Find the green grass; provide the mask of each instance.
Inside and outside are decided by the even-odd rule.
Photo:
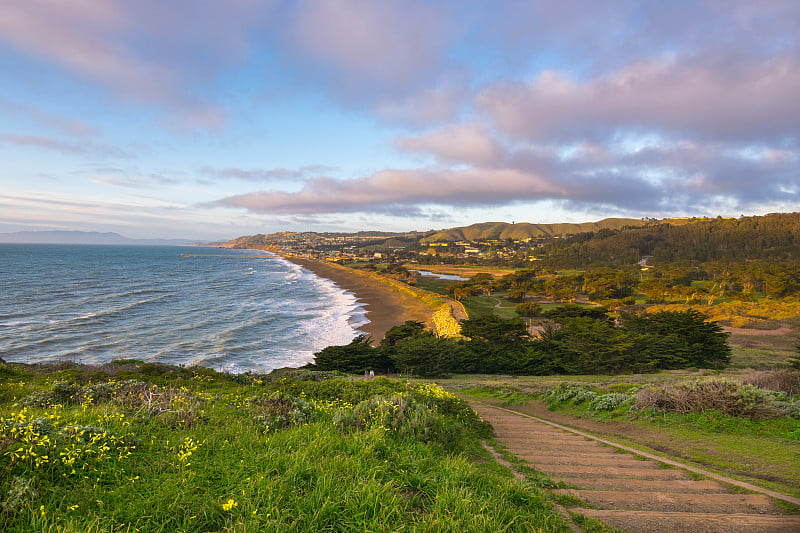
[[[494,314],[505,319],[517,318],[518,316],[515,310],[517,303],[508,301],[500,295],[495,295],[491,296],[470,296],[460,301],[466,309],[470,317],[490,315]]]
[[[429,277],[419,277],[415,286],[419,288],[440,294],[445,296],[449,296],[447,289],[448,286],[456,283],[455,281]]]
[[[494,461],[478,442],[486,430],[462,401],[436,387],[377,379],[371,382],[336,379],[297,381],[320,376],[300,372],[276,380],[261,376],[229,376],[212,371],[130,363],[113,370],[113,378],[96,369],[5,366],[0,374],[0,493],[0,531],[148,531],[432,531],[568,531],[567,527],[540,490],[515,479]],[[387,409],[360,425],[341,425],[364,409],[353,405],[378,395],[395,398]],[[269,407],[276,391],[295,396],[292,415]],[[87,383],[106,383],[111,378],[117,382],[92,389],[106,393],[91,402],[84,396]]]
[[[501,400],[501,406],[522,405],[536,398],[536,396],[512,387],[505,387],[501,388],[488,386],[484,386],[475,387],[462,389],[459,391],[461,394],[475,398],[496,398]]]

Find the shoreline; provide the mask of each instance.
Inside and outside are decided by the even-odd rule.
[[[432,328],[434,310],[415,298],[376,280],[346,268],[332,265],[318,260],[275,254],[288,261],[302,267],[320,277],[330,280],[339,288],[354,294],[359,304],[364,307],[367,323],[356,328],[372,338],[373,344],[379,343],[390,328],[397,325],[401,325],[408,320],[417,320]]]

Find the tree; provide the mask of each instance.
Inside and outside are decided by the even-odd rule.
[[[404,339],[421,336],[425,330],[425,325],[423,322],[412,320],[407,320],[403,325],[394,326],[387,331],[383,339],[381,340],[380,345],[383,348],[388,348],[393,346],[398,342]]]
[[[508,296],[508,300],[515,302],[521,302],[525,299],[526,293],[524,289],[520,288],[514,288],[509,291]]]
[[[600,306],[587,307],[575,304],[566,304],[561,306],[549,309],[541,314],[545,317],[558,322],[568,318],[578,318],[582,317],[591,318],[595,320],[609,321],[610,317],[607,315],[608,309],[604,307]]]
[[[344,372],[361,372],[371,369],[391,369],[392,362],[382,350],[371,346],[371,338],[365,335],[358,335],[350,344],[342,346],[329,346],[315,354],[314,366],[320,370],[336,370]]]
[[[456,340],[438,337],[430,333],[401,340],[395,345],[391,357],[396,367],[405,372],[412,373],[421,377],[443,377],[450,371],[450,364],[455,357],[458,345]]]
[[[507,320],[495,315],[487,315],[471,318],[461,321],[461,334],[475,341],[502,344],[511,344],[523,341],[528,338],[528,332],[524,323],[519,319],[509,319]]]
[[[473,295],[473,289],[469,287],[458,287],[453,290],[453,298],[458,301]]]
[[[515,308],[515,310],[519,316],[524,317],[534,317],[539,315],[540,311],[540,304],[533,302],[526,302],[518,304]]]
[[[718,323],[707,321],[707,316],[695,310],[691,309],[686,311],[664,311],[645,316],[625,315],[621,317],[622,327],[640,334],[649,334],[658,337],[671,337],[673,341],[673,355],[683,361],[672,368],[691,366],[699,368],[720,367],[730,363],[731,349],[727,342],[729,334],[724,332]]]

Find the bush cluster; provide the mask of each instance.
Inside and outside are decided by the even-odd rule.
[[[449,449],[454,449],[463,437],[465,428],[460,423],[450,420],[443,414],[406,394],[397,394],[390,397],[377,396],[361,402],[350,410],[341,410],[334,414],[333,420],[335,425],[343,431],[373,429],[384,431],[399,439],[409,438],[426,443],[436,443]]]
[[[161,387],[142,381],[132,379],[118,382],[96,382],[81,386],[74,383],[63,381],[56,382],[48,389],[37,390],[21,399],[21,404],[27,407],[44,408],[50,406],[67,406],[79,404],[93,404],[112,403],[134,416],[147,420],[159,420],[174,427],[190,427],[204,417],[203,409],[207,401],[183,388]]]
[[[278,391],[266,396],[260,396],[249,399],[251,415],[253,419],[263,426],[265,431],[280,429],[294,425],[307,423],[314,420],[316,413],[314,405],[306,400]]]
[[[759,388],[779,392],[783,392],[789,395],[800,395],[800,370],[788,369],[780,369],[782,370],[753,371],[737,380],[743,383],[755,386]]]
[[[590,401],[597,397],[597,393],[591,390],[586,386],[565,382],[561,382],[558,386],[543,393],[542,398],[553,404],[558,404],[569,403],[575,405],[580,404],[586,401]]]
[[[567,305],[544,313],[552,322],[535,338],[531,338],[524,323],[519,319],[507,320],[492,314],[461,321],[462,340],[438,337],[425,330],[422,323],[410,321],[391,329],[378,347],[372,347],[370,338],[359,336],[347,346],[330,346],[315,354],[314,368],[322,370],[360,373],[370,369],[385,372],[399,371],[423,377],[443,377],[450,373],[522,374],[527,375],[621,373],[639,373],[690,367],[703,368],[718,368],[729,364],[731,351],[721,327],[696,311],[667,311],[644,316],[624,315],[616,323],[601,309]]]
[[[744,417],[757,420],[782,416],[800,417],[800,402],[794,400],[784,392],[778,392],[762,389],[752,385],[738,383],[725,379],[718,378],[699,381],[687,382],[655,388],[646,388],[639,391],[633,404],[634,409],[650,409],[661,412],[690,413],[699,413],[712,410],[733,416]]]

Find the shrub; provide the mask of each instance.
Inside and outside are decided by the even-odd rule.
[[[254,381],[258,380],[263,381],[271,381],[277,379],[284,378],[296,381],[306,381],[319,382],[329,380],[342,378],[347,375],[337,371],[326,371],[302,369],[295,369],[291,368],[289,369],[275,370],[266,376],[262,375],[254,375]]]
[[[114,396],[114,385],[111,383],[101,383],[88,384],[82,388],[80,392],[82,398],[91,400],[96,403],[108,401]]]
[[[575,405],[588,401],[592,401],[597,397],[597,393],[593,392],[586,386],[572,383],[562,382],[555,388],[544,393],[544,398],[551,403],[555,404],[566,403],[568,402]]]
[[[314,364],[317,369],[322,370],[348,372],[361,372],[371,369],[390,369],[392,364],[387,355],[382,349],[371,347],[371,338],[365,335],[359,335],[350,344],[342,346],[329,346],[315,354]]]
[[[27,506],[30,506],[36,495],[36,490],[32,487],[33,480],[18,476],[15,476],[10,484],[10,488],[0,504],[0,508],[7,513],[12,513],[18,511]]]
[[[724,379],[712,379],[703,381],[689,382],[657,388],[642,389],[638,392],[633,408],[638,409],[652,409],[662,412],[688,413],[715,410],[728,415],[746,417],[752,419],[764,419],[792,413],[795,404],[787,401],[786,394],[760,389],[751,385],[743,385]]]
[[[397,394],[390,397],[377,396],[359,403],[352,411],[352,415],[340,412],[334,415],[334,422],[341,430],[378,428],[397,438],[412,438],[426,443],[431,442],[453,449],[464,435],[464,426],[457,421],[449,420],[445,416],[421,403],[406,394]]]
[[[316,416],[314,405],[304,400],[282,392],[276,392],[268,396],[255,397],[250,399],[249,406],[252,418],[262,425],[268,431],[311,422]]]
[[[525,317],[534,317],[539,315],[540,311],[540,304],[533,302],[525,302],[517,305],[515,308],[516,313],[520,316]]]
[[[589,410],[596,411],[611,411],[621,406],[626,402],[630,401],[633,397],[623,393],[610,393],[608,394],[600,395],[592,400],[589,406]]]
[[[80,397],[81,387],[63,381],[56,382],[50,390],[43,390],[37,391],[29,395],[22,400],[23,405],[34,407],[41,407],[59,404],[66,405],[80,402]]]
[[[780,392],[784,392],[790,395],[800,394],[800,371],[787,369],[782,370],[760,371],[752,372],[737,380],[743,383],[763,389]]]

